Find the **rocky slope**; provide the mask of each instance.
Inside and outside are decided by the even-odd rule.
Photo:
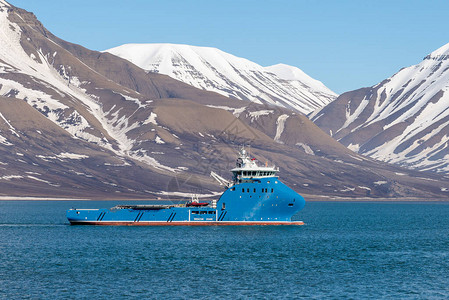
[[[312,115],[311,119],[319,126],[343,144],[357,152],[376,159],[421,170],[429,170],[437,172],[449,173],[449,60],[449,43],[428,55],[418,64],[401,70],[393,76],[370,88],[365,88],[342,94],[337,100]]]
[[[238,148],[244,144],[250,144],[252,154],[263,163],[274,163],[281,168],[281,179],[301,193],[329,196],[362,196],[385,197],[407,196],[442,197],[447,195],[449,187],[444,177],[433,175],[425,178],[421,173],[402,169],[365,158],[350,151],[324,133],[302,114],[285,108],[231,99],[215,93],[198,89],[164,75],[149,73],[126,60],[107,53],[96,52],[62,40],[51,34],[32,14],[0,0],[0,151],[0,196],[60,196],[91,198],[149,198],[178,196],[193,193],[209,196],[221,191],[222,187],[210,177],[211,170],[229,179],[229,170],[233,165]]]
[[[265,68],[246,59],[237,57],[215,48],[170,44],[126,44],[106,51],[123,58],[150,72],[164,74],[198,88],[219,93],[226,96],[242,100],[247,100],[262,104],[271,104],[292,109],[305,114],[322,107],[335,99],[337,95],[326,87],[320,82],[312,78],[299,69],[291,66],[281,64]]]

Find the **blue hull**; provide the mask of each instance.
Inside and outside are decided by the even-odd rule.
[[[248,180],[228,188],[215,203],[200,207],[191,207],[183,205],[153,205],[119,206],[109,209],[71,209],[67,211],[67,217],[70,223],[76,225],[207,225],[300,225],[304,223],[291,221],[292,216],[299,212],[305,205],[304,198],[281,182],[277,177],[266,177],[255,180]]]

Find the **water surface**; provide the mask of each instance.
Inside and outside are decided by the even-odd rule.
[[[306,222],[306,226],[290,227],[262,226],[240,227],[132,227],[70,226],[65,218],[65,210],[72,207],[85,208],[106,208],[125,202],[47,201],[0,201],[0,299],[113,298],[275,298],[349,298],[438,299],[449,298],[449,203],[341,203],[309,202],[297,218]]]

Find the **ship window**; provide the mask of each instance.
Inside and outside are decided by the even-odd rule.
[[[224,202],[222,205],[222,208],[223,210],[226,209],[226,206]]]
[[[216,214],[216,211],[209,211],[208,214]]]
[[[234,187],[230,189],[232,190],[230,191],[235,191],[235,187]]]
[[[254,194],[256,192],[256,188],[254,188]]]
[[[293,203],[289,203],[288,206],[290,206],[290,207],[294,205]]]
[[[246,192],[245,191],[244,187],[243,189],[242,187],[242,193]]]
[[[271,193],[275,192],[274,191],[273,187],[271,190]]]
[[[247,192],[249,193],[249,188],[247,188]]]
[[[192,211],[192,214],[199,214],[199,211]]]
[[[247,171],[243,171],[243,176],[247,176]]]
[[[207,214],[207,211],[201,211],[200,214]]]
[[[252,171],[252,176],[255,176],[256,175],[256,171]]]

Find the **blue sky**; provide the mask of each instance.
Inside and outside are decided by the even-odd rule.
[[[264,66],[281,63],[297,66],[338,93],[373,85],[394,74],[401,68],[418,63],[427,54],[449,42],[448,26],[449,1],[379,0],[375,1],[363,0],[356,1],[334,0],[260,1],[228,0],[215,1],[161,0],[130,0],[126,1],[84,0],[71,1],[51,0],[8,0],[11,4],[35,13],[44,26],[59,37],[94,50],[104,50],[126,43],[175,43],[215,47],[235,55],[246,58]]]

